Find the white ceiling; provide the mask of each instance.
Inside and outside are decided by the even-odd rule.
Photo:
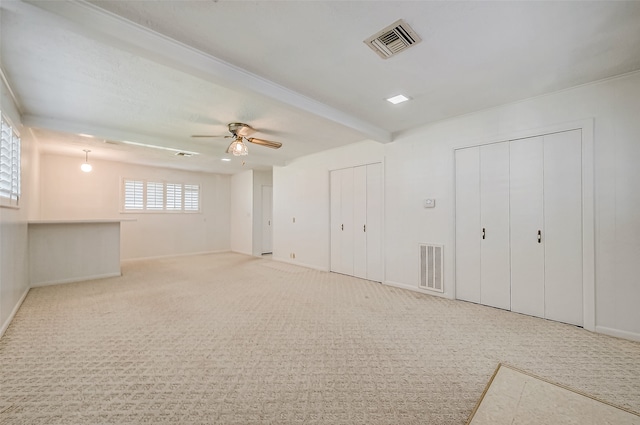
[[[241,160],[221,163],[229,139],[192,139],[191,134],[225,134],[228,122],[244,121],[260,131],[253,136],[283,142],[280,151],[252,145],[244,168],[261,168],[282,164],[304,155],[368,139],[388,143],[398,133],[420,125],[640,69],[640,2],[582,1],[555,2],[357,1],[106,1],[79,2],[1,0],[1,62],[3,71],[17,98],[25,125],[32,127],[44,150],[83,157],[82,149],[92,149],[92,157],[203,171],[233,173],[243,169]],[[362,41],[401,17],[422,37],[422,42],[391,58],[382,60]],[[177,158],[173,152],[106,142],[125,140],[201,153],[191,158]],[[401,92],[414,100],[394,106],[383,100]],[[80,133],[95,135],[93,139],[76,135]]]

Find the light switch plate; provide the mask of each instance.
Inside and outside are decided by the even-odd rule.
[[[425,199],[424,204],[424,208],[434,208],[435,206],[435,199]]]

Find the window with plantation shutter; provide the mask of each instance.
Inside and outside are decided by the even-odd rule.
[[[166,189],[167,197],[166,208],[167,210],[176,211],[182,210],[182,184],[166,183]]]
[[[164,212],[168,213],[185,212],[192,213],[200,211],[199,194],[199,185],[141,180],[123,179],[123,212]]]
[[[199,211],[199,185],[185,184],[184,187],[184,211]]]
[[[144,210],[144,181],[128,180],[124,180],[124,210]]]
[[[164,184],[161,182],[146,182],[146,209],[153,211],[160,211],[164,209]]]
[[[0,205],[17,206],[20,196],[21,189],[20,184],[20,138],[7,119],[2,115],[0,126],[0,197],[2,201]]]

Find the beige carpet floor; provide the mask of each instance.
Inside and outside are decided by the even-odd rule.
[[[230,253],[125,263],[122,277],[32,289],[0,343],[0,424],[464,424],[500,361],[631,410],[640,411],[640,343],[595,334],[575,327],[464,302],[442,299],[345,276]]]

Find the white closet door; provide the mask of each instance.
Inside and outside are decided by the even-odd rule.
[[[341,228],[342,224],[342,177],[341,170],[330,171],[330,239],[330,271],[341,273],[342,255],[342,232]]]
[[[576,130],[544,136],[544,232],[542,236],[545,247],[545,318],[581,326],[583,325],[582,260],[582,156],[581,130]]]
[[[511,310],[517,312],[544,318],[544,246],[541,239],[539,243],[538,231],[542,232],[543,228],[543,137],[535,137],[511,142],[510,147],[510,238],[511,260]]]
[[[342,173],[341,186],[341,222],[342,220],[341,233],[341,273],[352,275],[354,274],[354,172],[353,168],[348,168],[340,171]]]
[[[366,226],[367,254],[367,279],[378,282],[382,282],[383,278],[382,249],[382,228],[383,206],[383,188],[382,163],[376,163],[367,166],[367,181],[366,185],[367,189],[367,204],[366,209],[367,213]]]
[[[456,203],[455,212],[455,234],[456,254],[455,261],[456,287],[455,291],[457,299],[480,303],[480,259],[481,237],[480,212],[480,147],[460,149],[455,151],[455,199]]]
[[[480,216],[483,235],[480,260],[481,264],[480,283],[481,303],[487,305],[504,309],[510,309],[510,277],[509,260],[510,256],[509,241],[509,142],[503,142],[480,147]]]
[[[353,169],[353,224],[352,228],[353,240],[353,260],[354,266],[353,271],[353,275],[360,278],[367,278],[367,235],[365,231],[367,222],[367,166],[358,166]]]

